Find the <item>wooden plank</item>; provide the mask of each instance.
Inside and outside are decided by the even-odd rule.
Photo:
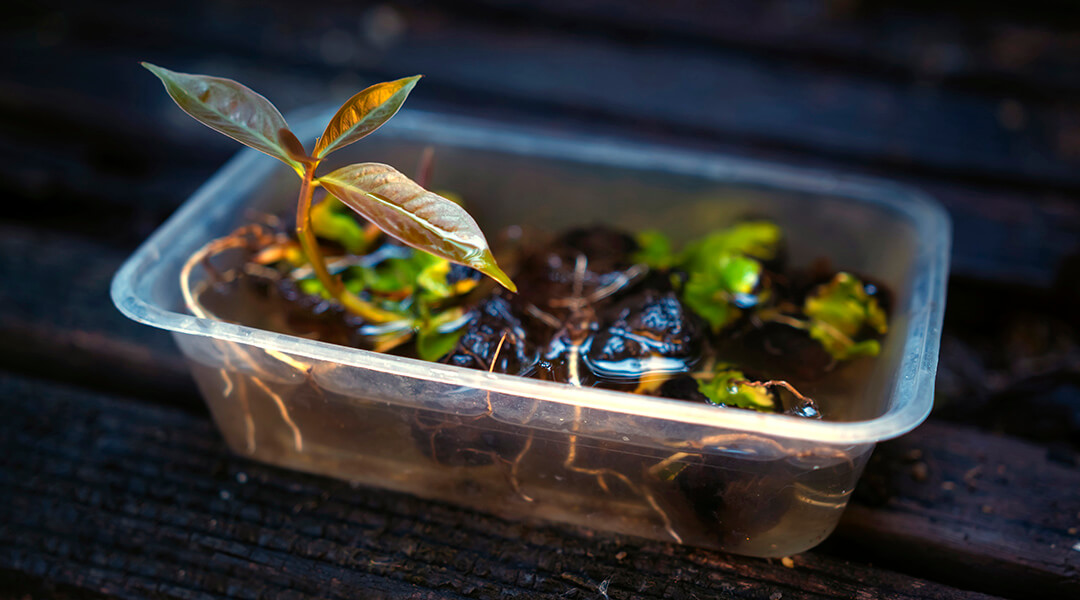
[[[263,3],[231,4],[229,11],[184,2],[103,13],[80,6],[64,7],[65,35],[47,54],[68,62],[87,46],[127,53],[131,60],[176,56],[175,48],[184,48],[189,62],[225,55],[310,73],[354,78],[357,68],[383,76],[428,72],[427,88],[445,88],[448,96],[484,103],[488,97],[524,106],[575,112],[589,119],[614,115],[646,126],[660,126],[847,159],[970,173],[991,179],[1010,179],[1075,189],[1080,185],[1073,139],[1080,125],[1080,108],[1059,100],[1019,102],[1020,127],[1002,118],[1002,102],[1009,97],[928,89],[872,76],[812,68],[720,47],[630,44],[624,41],[568,34],[521,24],[509,31],[432,10],[393,11],[389,19],[398,24],[385,30],[365,26],[360,35],[334,26],[333,22],[369,23],[374,18],[367,8],[339,6],[332,21],[289,3],[275,4],[271,11]],[[7,78],[41,87],[57,86],[23,36],[11,36],[3,50],[24,56],[4,71]],[[127,41],[135,36],[152,40],[151,56],[135,57]],[[85,81],[91,75],[77,73],[75,81]]]
[[[509,522],[434,502],[277,469],[230,456],[210,424],[200,417],[24,378],[0,375],[0,483],[6,491],[0,506],[0,568],[119,598],[261,597],[289,592],[297,598],[507,598],[637,598],[814,599],[864,597],[895,599],[989,597],[810,552],[793,558],[793,566],[546,524]]]
[[[90,591],[76,586],[60,584],[38,577],[31,576],[23,572],[7,569],[0,569],[0,588],[6,597],[30,600],[37,598],[53,600],[108,600],[115,597]]]
[[[1019,4],[1012,2],[915,2],[835,3],[823,2],[728,0],[722,7],[693,0],[671,0],[660,11],[655,4],[599,0],[584,2],[557,0],[465,0],[456,7],[473,19],[489,19],[504,23],[528,22],[562,30],[683,45],[720,45],[812,64],[961,89],[990,90],[1019,97],[1056,95],[1076,98],[1080,83],[1073,75],[1080,62],[1074,43],[1079,14],[1076,3],[1047,1]]]
[[[849,553],[937,581],[1019,597],[1076,598],[1080,593],[1080,454],[989,434],[958,425],[931,421],[904,437],[879,445],[863,477],[855,503],[848,509],[836,534]]]
[[[0,220],[35,223],[84,235],[93,235],[110,243],[130,248],[146,237],[190,194],[238,149],[227,144],[202,145],[183,136],[162,135],[162,129],[126,114],[105,100],[77,91],[33,88],[8,81],[0,83],[0,193],[16,199]]]
[[[204,411],[187,368],[167,333],[128,320],[109,301],[109,284],[128,252],[51,233],[0,226],[0,364],[7,368],[126,393],[143,393],[157,401],[186,407],[190,410]]]
[[[1020,286],[1002,287],[955,277],[950,284],[935,395],[935,417],[1031,440],[1049,448],[1062,448],[1065,452],[1080,450],[1080,314],[1075,310],[1080,301],[1080,260],[1075,259],[1062,272],[1057,285],[1049,290]]]

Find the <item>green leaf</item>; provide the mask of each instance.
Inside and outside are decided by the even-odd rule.
[[[653,230],[645,230],[637,233],[635,239],[639,247],[631,259],[636,263],[642,263],[653,269],[668,269],[674,264],[676,256],[672,249],[671,240],[661,232]]]
[[[741,311],[727,300],[715,278],[703,273],[695,273],[687,281],[683,289],[682,296],[683,302],[698,315],[706,320],[714,332],[718,332],[741,316]]]
[[[248,146],[281,160],[300,173],[304,172],[304,163],[308,161],[302,146],[290,130],[281,114],[267,99],[243,85],[229,79],[175,72],[149,63],[140,63],[161,80],[169,94],[180,108],[200,122]]]
[[[450,262],[442,259],[437,259],[422,269],[417,278],[417,283],[429,294],[435,298],[440,299],[446,299],[456,294],[453,288],[448,282],[447,277],[450,271]]]
[[[369,221],[375,224],[386,233],[408,245],[452,262],[471,267],[487,275],[511,291],[516,291],[516,287],[506,274],[498,267],[482,232],[471,216],[462,208],[453,202],[426,190],[390,166],[377,163],[360,163],[344,167],[320,178],[319,182],[332,194]]]
[[[763,266],[756,260],[743,256],[726,254],[718,257],[715,263],[715,272],[721,284],[722,289],[731,295],[746,294],[752,293],[759,282]]]
[[[747,221],[710,234],[689,244],[680,255],[679,262],[687,271],[691,273],[709,268],[708,263],[723,254],[737,253],[760,260],[770,260],[776,256],[782,235],[780,228],[770,221]]]
[[[730,253],[716,256],[713,260],[702,264],[701,269],[691,273],[682,290],[682,301],[696,313],[707,321],[716,333],[739,318],[742,313],[734,301],[738,296],[751,294],[759,282],[762,269],[761,264],[752,258]]]
[[[423,330],[417,331],[416,344],[418,356],[423,360],[433,362],[438,360],[452,351],[463,333],[462,329],[448,333]]]
[[[309,279],[303,279],[297,282],[301,292],[308,295],[318,295],[326,299],[332,299],[333,297],[325,288],[318,279],[311,278]]]
[[[363,253],[367,245],[367,240],[362,226],[357,221],[352,212],[348,211],[340,201],[332,196],[329,196],[311,210],[311,221],[313,230],[318,237],[339,243],[348,252],[355,255]]]
[[[431,361],[436,361],[452,351],[465,330],[466,321],[462,319],[465,311],[459,307],[446,310],[425,321],[417,330],[416,346],[419,357],[424,360]]]
[[[348,100],[336,113],[317,142],[312,155],[318,159],[361,139],[374,131],[396,114],[417,82],[423,76],[417,75],[393,81],[376,84],[361,91]]]
[[[739,383],[748,380],[742,372],[725,364],[718,364],[709,380],[698,380],[698,390],[707,397],[710,403],[718,405],[733,406],[767,412],[773,412],[775,408],[775,400],[767,389]]]
[[[876,299],[866,292],[864,283],[850,273],[840,272],[829,283],[819,286],[805,300],[803,310],[810,320],[808,331],[837,361],[862,356],[874,356],[880,352],[880,344],[875,340],[856,340],[856,336],[867,329],[881,336],[888,332],[887,316]]]
[[[404,292],[410,293],[415,282],[415,272],[404,259],[389,259],[373,267],[360,267],[349,270],[359,272],[359,285],[355,291],[357,292],[365,290],[374,294],[389,295]]]
[[[782,235],[780,228],[775,223],[768,221],[748,221],[736,225],[728,230],[723,250],[738,252],[762,261],[774,259],[779,249],[779,245]]]

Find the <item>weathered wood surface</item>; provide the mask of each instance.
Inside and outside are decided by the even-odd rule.
[[[849,546],[846,551],[881,564],[903,561],[915,574],[963,587],[996,591],[1004,595],[1070,598],[1080,594],[1080,479],[1080,455],[955,425],[931,420],[912,433],[878,447],[862,479],[856,500],[847,510],[836,536]]]
[[[1009,176],[1043,185],[1058,184],[1075,189],[1080,180],[1075,168],[1080,160],[1033,133],[1071,134],[1075,113],[1070,106],[1054,107],[1040,102],[1022,106],[1028,128],[1009,128],[999,116],[999,102],[992,96],[955,93],[925,103],[920,89],[880,78],[834,70],[824,78],[814,70],[749,56],[720,47],[651,45],[620,46],[618,42],[566,34],[547,28],[513,29],[460,18],[453,11],[389,9],[396,25],[365,29],[357,38],[347,32],[337,46],[333,42],[342,22],[366,24],[380,16],[368,7],[338,7],[332,14],[310,11],[293,3],[280,3],[265,11],[265,3],[234,2],[227,8],[165,2],[153,5],[119,3],[116,10],[106,12],[88,6],[65,7],[65,39],[50,52],[58,59],[71,59],[77,43],[91,43],[105,55],[120,59],[134,50],[118,35],[138,32],[152,41],[140,50],[195,66],[213,52],[227,50],[239,58],[281,61],[281,66],[316,76],[342,69],[372,70],[379,74],[430,71],[428,86],[447,92],[511,101],[520,106],[541,105],[691,129],[707,134],[745,137],[866,160],[922,165],[931,170],[969,171],[993,178]],[[40,81],[46,73],[34,59],[13,67],[20,80]],[[298,87],[282,99],[291,101],[320,91],[299,77]],[[679,90],[678,111],[672,108],[672,90]],[[785,98],[785,103],[760,101]],[[258,85],[259,77],[244,79]]]
[[[0,191],[9,199],[0,218],[0,372],[0,451],[0,596],[77,598],[212,597],[498,597],[833,598],[1076,597],[1079,593],[1080,465],[1080,316],[1080,82],[1080,14],[1072,3],[892,3],[736,2],[721,13],[709,4],[673,0],[663,6],[598,1],[468,0],[450,8],[422,3],[343,3],[316,12],[291,2],[115,2],[95,5],[50,0],[5,7],[0,48],[12,60],[0,61]],[[238,77],[287,109],[342,98],[367,82],[420,70],[429,75],[409,106],[483,116],[542,128],[626,137],[895,179],[925,189],[947,205],[955,224],[954,266],[935,418],[912,434],[880,446],[836,535],[821,548],[794,558],[794,567],[543,524],[513,524],[451,507],[261,466],[227,455],[167,335],[124,320],[108,303],[108,279],[133,248],[237,148],[182,116],[136,62],[147,58],[177,68]]]
[[[523,21],[513,26],[477,8],[464,16],[427,7],[339,6],[331,13],[306,11],[293,3],[231,3],[224,7],[171,1],[154,5],[119,3],[111,12],[83,4],[25,5],[19,34],[0,39],[0,49],[21,59],[0,66],[0,126],[34,145],[0,145],[0,185],[42,200],[85,195],[108,207],[123,201],[144,215],[139,231],[182,199],[198,172],[208,173],[236,148],[233,143],[184,118],[136,63],[147,58],[183,70],[209,71],[245,81],[287,109],[346,96],[363,83],[415,71],[429,74],[409,106],[462,112],[572,130],[629,135],[850,172],[884,175],[925,189],[945,202],[956,222],[956,270],[976,276],[1049,285],[1080,234],[1080,109],[1066,94],[1018,98],[991,80],[984,90],[958,88],[947,79],[912,84],[911,79],[828,63],[784,60],[765,51],[754,54],[724,46],[602,36]],[[1060,61],[1077,60],[1063,37]],[[390,22],[373,34],[371,22]],[[94,219],[93,209],[76,213]],[[672,92],[684,99],[672,105]]]
[[[819,3],[785,0],[770,2],[739,0],[725,2],[721,10],[713,3],[684,0],[667,1],[660,10],[655,4],[599,0],[584,2],[553,0],[467,0],[457,5],[485,12],[490,18],[542,22],[549,27],[579,31],[603,31],[624,39],[662,41],[673,44],[718,45],[783,57],[787,60],[837,66],[849,71],[903,79],[947,83],[950,87],[1023,96],[1057,94],[1076,98],[1080,82],[1073,74],[1080,63],[1076,54],[1069,51],[1080,17],[1076,3],[1041,0],[1027,3],[961,2],[937,3],[898,1]]]
[[[0,505],[0,567],[119,598],[258,597],[290,592],[296,597],[345,598],[501,598],[515,595],[533,598],[850,598],[858,595],[894,599],[940,599],[989,597],[815,553],[798,556],[791,565],[536,523],[515,523],[416,498],[285,471],[231,456],[208,420],[174,411],[10,375],[0,375],[0,483],[6,494]]]
[[[185,363],[166,332],[139,325],[127,319],[110,305],[109,290],[111,279],[127,254],[97,242],[74,239],[59,233],[0,225],[0,363],[9,369],[130,394],[142,393],[154,401],[183,405],[195,410],[202,410]]]

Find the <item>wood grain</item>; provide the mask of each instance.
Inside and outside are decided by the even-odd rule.
[[[847,552],[887,564],[905,564],[905,571],[936,580],[1020,597],[1073,598],[1080,594],[1080,499],[1080,453],[1057,450],[955,424],[930,421],[904,437],[879,445],[862,479],[856,501],[847,509],[836,536],[848,545]]]
[[[197,412],[204,411],[186,366],[168,333],[130,321],[113,306],[109,296],[109,284],[128,253],[95,242],[75,239],[59,233],[0,225],[0,363],[6,368],[129,394],[144,393],[149,401],[178,405]]]

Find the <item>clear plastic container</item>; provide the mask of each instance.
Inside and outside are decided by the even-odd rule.
[[[112,282],[115,305],[133,320],[173,331],[225,440],[235,452],[265,462],[451,502],[507,517],[537,517],[756,556],[782,556],[806,550],[823,540],[835,526],[875,443],[908,432],[931,411],[951,233],[945,212],[922,194],[893,184],[679,150],[608,140],[561,137],[459,118],[405,110],[376,134],[340,153],[339,162],[376,159],[408,171],[426,145],[437,147],[434,188],[459,192],[487,233],[522,222],[555,230],[602,221],[631,231],[656,227],[678,238],[696,236],[749,214],[774,218],[787,234],[791,260],[800,265],[824,255],[837,267],[871,275],[890,286],[897,297],[880,357],[869,362],[857,388],[830,409],[831,420],[819,421],[517,378],[348,348],[237,324],[198,318],[185,311],[177,279],[184,261],[208,240],[228,234],[255,210],[281,213],[295,201],[298,183],[286,166],[253,151],[243,151],[212,178],[125,263]],[[293,122],[301,139],[314,139],[331,113]]]

